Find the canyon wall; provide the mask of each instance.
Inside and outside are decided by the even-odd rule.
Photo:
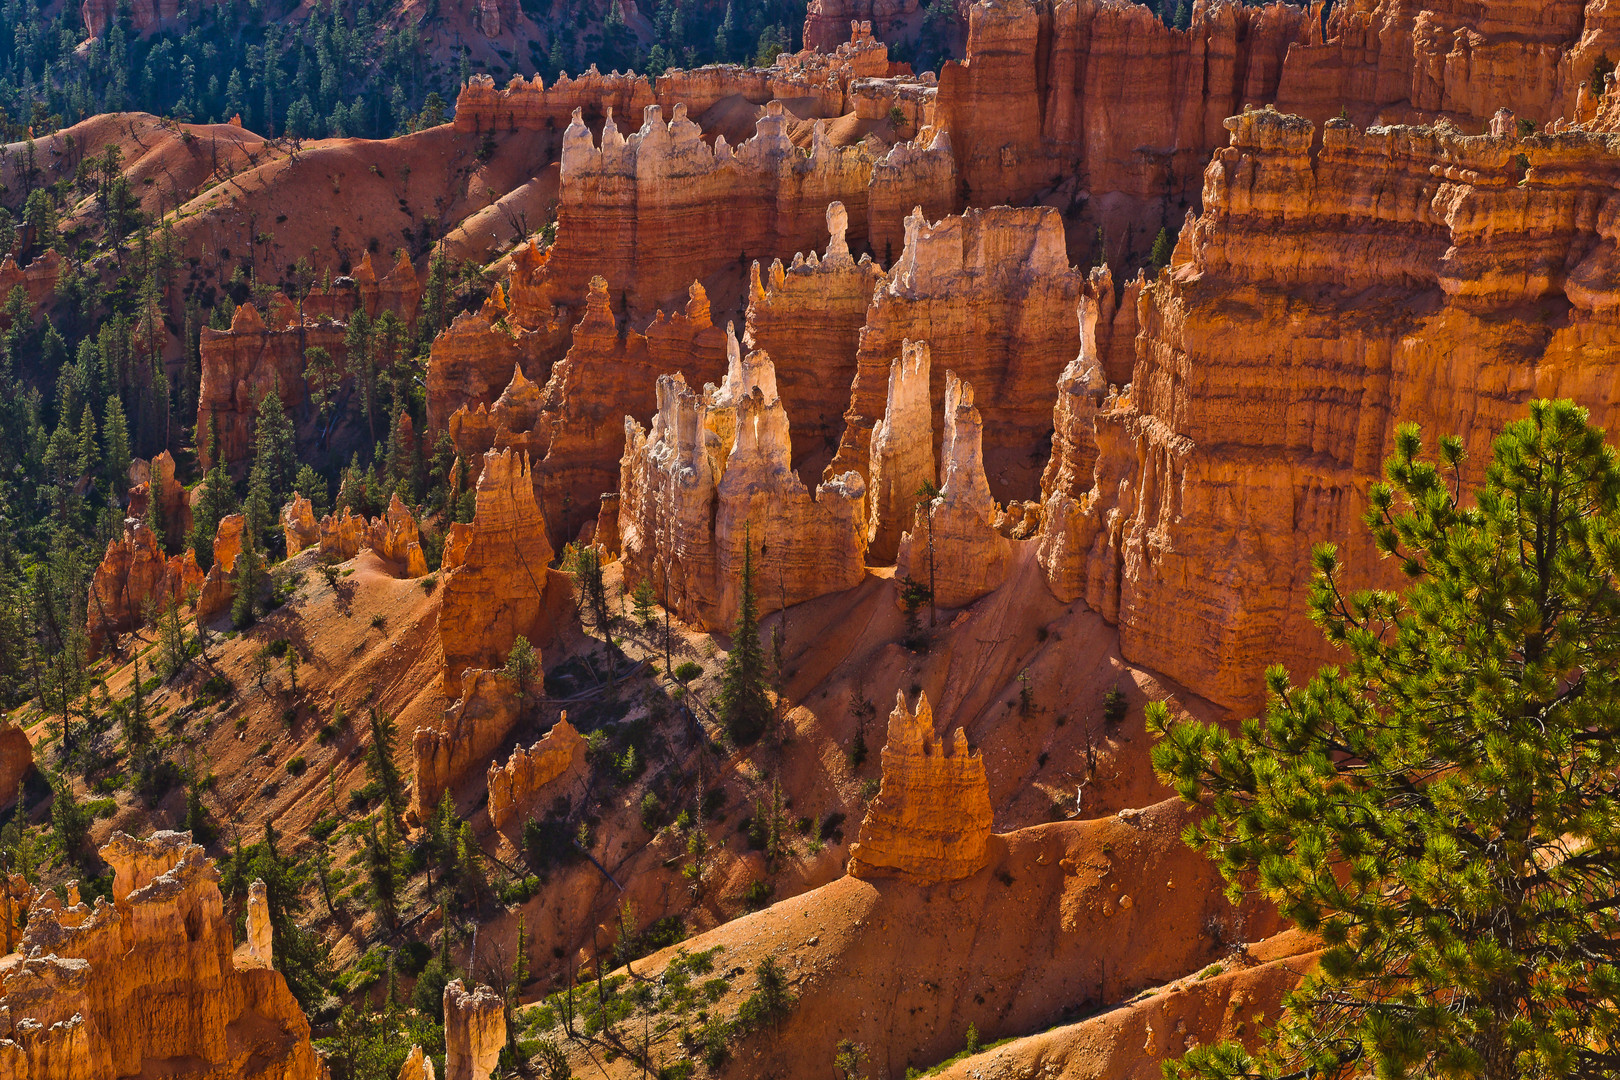
[[[790,140],[782,103],[772,101],[758,121],[754,136],[733,149],[722,137],[710,146],[682,103],[667,123],[660,106],[648,105],[641,129],[627,137],[608,124],[597,141],[578,114],[563,135],[557,240],[548,266],[559,303],[583,303],[586,282],[597,274],[615,283],[614,309],[641,321],[678,301],[694,278],[704,279],[728,267],[742,274],[751,259],[808,250],[820,239],[827,204],[842,201],[858,234],[866,230],[866,190],[872,174],[872,157],[863,146],[839,147],[827,140],[819,126],[808,156]]]
[[[948,370],[984,389],[985,463],[992,487],[1001,498],[1033,497],[1044,458],[1044,443],[1052,422],[1052,389],[1059,374],[1078,351],[1078,330],[1074,314],[1083,279],[1067,262],[1062,216],[1054,209],[994,207],[928,223],[919,212],[907,217],[905,249],[883,283],[875,290],[861,334],[843,435],[828,474],[869,468],[871,431],[885,408],[891,363],[908,340],[928,343],[935,372]],[[943,413],[944,379],[933,379],[931,410]]]
[[[185,1073],[287,1080],[316,1080],[326,1072],[310,1045],[310,1028],[279,971],[256,964],[239,970],[233,962],[234,940],[214,866],[186,833],[160,832],[143,841],[116,832],[100,854],[114,871],[113,903],[98,897],[93,909],[77,900],[77,888],[70,885],[67,905],[49,890],[34,902],[19,951],[0,961],[5,993],[0,999],[0,1073],[26,1080],[111,1080],[115,1077]]]
[[[1445,127],[1360,129],[1341,119],[1324,125],[1318,151],[1311,121],[1258,109],[1228,120],[1231,139],[1206,169],[1202,213],[1185,227],[1171,265],[1140,293],[1138,354],[1129,392],[1102,393],[1094,372],[1067,371],[1056,422],[1059,431],[1041,528],[1041,555],[1059,597],[1079,597],[1119,624],[1124,654],[1231,708],[1252,709],[1263,701],[1262,669],[1283,661],[1301,678],[1332,656],[1306,617],[1312,541],[1338,542],[1349,585],[1400,584],[1391,567],[1378,561],[1360,521],[1367,486],[1379,477],[1399,422],[1420,422],[1432,447],[1439,434],[1458,433],[1469,454],[1469,481],[1479,480],[1495,434],[1535,397],[1572,397],[1606,427],[1617,422],[1614,349],[1620,332],[1620,264],[1615,231],[1620,154],[1605,135],[1465,136]],[[1090,412],[1095,450],[1080,433]]]

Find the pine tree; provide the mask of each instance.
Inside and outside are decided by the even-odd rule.
[[[397,927],[398,915],[398,880],[392,826],[386,827],[381,834],[374,818],[369,824],[364,839],[364,861],[373,902],[391,930]]]
[[[262,562],[254,538],[254,531],[248,527],[243,533],[241,549],[236,561],[233,584],[234,594],[231,612],[232,622],[240,630],[253,622],[258,610],[258,596],[263,580]]]
[[[116,395],[110,395],[106,401],[102,437],[103,444],[102,465],[104,476],[109,492],[115,496],[121,497],[128,482],[128,471],[132,460],[126,418],[121,404]]]
[[[740,585],[739,609],[733,632],[732,648],[725,661],[719,695],[719,713],[721,721],[733,742],[740,746],[752,744],[764,732],[772,717],[772,708],[766,690],[768,682],[765,657],[758,635],[757,602],[754,589],[751,544],[750,539],[745,541],[745,556]]]
[[[1155,240],[1151,254],[1151,263],[1154,269],[1159,269],[1169,264],[1174,251],[1175,241],[1167,227],[1160,230]]]
[[[1371,489],[1366,520],[1380,553],[1397,560],[1411,584],[1405,593],[1342,590],[1338,553],[1328,544],[1315,549],[1311,618],[1347,659],[1296,688],[1280,666],[1267,671],[1270,704],[1236,736],[1213,724],[1171,724],[1162,703],[1149,708],[1155,770],[1185,798],[1208,811],[1186,835],[1219,866],[1234,896],[1253,884],[1289,918],[1326,945],[1320,964],[1288,998],[1288,1011],[1255,1055],[1232,1043],[1194,1049],[1173,1075],[1208,1078],[1348,1075],[1477,1077],[1486,1080],[1613,1075],[1620,965],[1620,809],[1613,798],[1620,759],[1620,472],[1615,453],[1574,403],[1538,401],[1498,437],[1482,489],[1465,500],[1461,440],[1440,439],[1440,463],[1422,459],[1416,426],[1400,427],[1384,483]]]
[[[312,512],[317,519],[326,516],[330,509],[330,497],[327,482],[310,465],[306,464],[300,467],[294,481],[294,490],[309,500],[312,505]]]
[[[261,401],[255,429],[254,471],[262,474],[267,490],[269,505],[272,510],[278,510],[289,497],[298,467],[293,426],[286,413],[277,390],[271,390]]]
[[[367,752],[366,765],[368,776],[381,790],[391,823],[397,819],[402,807],[403,780],[394,759],[397,736],[397,721],[387,713],[381,712],[373,706],[369,710],[371,744]]]

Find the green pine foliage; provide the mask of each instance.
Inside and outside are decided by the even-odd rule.
[[[732,741],[739,746],[752,744],[764,733],[773,716],[773,708],[767,692],[769,682],[765,655],[759,639],[757,606],[750,540],[745,546],[745,555],[740,584],[739,610],[733,633],[732,647],[723,667],[718,707],[721,722]]]
[[[1268,672],[1269,706],[1237,734],[1203,723],[1170,724],[1162,704],[1149,709],[1155,769],[1187,799],[1211,811],[1187,831],[1188,842],[1214,859],[1235,895],[1252,886],[1326,946],[1320,964],[1288,998],[1288,1012],[1255,1053],[1231,1043],[1197,1048],[1168,1068],[1167,1076],[1208,1078],[1329,1076],[1535,1078],[1613,1076],[1620,982],[1620,802],[1616,801],[1620,737],[1620,464],[1584,412],[1568,401],[1539,401],[1497,438],[1482,489],[1465,495],[1461,441],[1442,438],[1438,462],[1421,457],[1417,428],[1402,426],[1383,483],[1371,489],[1366,520],[1380,553],[1398,563],[1410,583],[1405,592],[1343,590],[1339,554],[1328,544],[1316,548],[1311,617],[1345,658],[1299,688],[1279,666]]]

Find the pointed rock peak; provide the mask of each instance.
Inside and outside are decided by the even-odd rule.
[[[358,284],[375,284],[377,277],[372,262],[371,253],[368,251],[363,254],[360,264],[352,271],[351,275]]]
[[[974,404],[974,395],[971,383],[958,378],[953,371],[947,371],[946,408],[947,423],[953,423],[957,417],[967,418],[971,415],[976,421],[977,413]]]
[[[701,282],[694,280],[689,289],[689,297],[685,311],[686,315],[691,321],[700,326],[712,326],[712,314],[710,302],[706,291]]]
[[[848,214],[843,202],[833,201],[827,207],[826,215],[829,234],[829,241],[826,251],[826,258],[828,262],[851,260],[851,256],[847,241]]]
[[[494,286],[490,295],[485,301],[480,310],[480,314],[493,323],[507,314],[508,308],[504,290],[501,284],[497,282]]]
[[[265,325],[253,303],[249,301],[239,306],[233,315],[230,332],[234,334],[261,334],[265,332]]]
[[[500,398],[505,399],[534,386],[533,382],[527,379],[521,368],[521,364],[515,363],[512,377]]]
[[[385,280],[391,283],[415,283],[417,279],[414,267],[406,251],[402,248],[396,252],[395,263]]]
[[[926,753],[935,744],[934,717],[926,692],[919,691],[915,710],[908,704],[904,690],[898,690],[896,704],[889,717],[887,733],[887,745],[895,749],[918,753]]]
[[[757,259],[751,263],[750,270],[749,291],[750,305],[766,303],[768,298],[761,277],[760,263]]]

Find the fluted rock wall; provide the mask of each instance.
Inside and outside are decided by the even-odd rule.
[[[438,725],[415,728],[412,745],[415,777],[411,808],[418,821],[427,822],[446,791],[486,762],[521,717],[522,698],[518,681],[499,670],[472,668],[459,673],[459,698],[446,709]]]
[[[34,904],[20,950],[3,969],[5,994],[0,999],[0,1060],[9,1075],[32,1080],[103,1080],[172,1070],[176,1061],[200,1075],[236,1075],[287,1080],[314,1080],[325,1073],[311,1047],[309,1027],[279,972],[266,967],[234,968],[232,930],[218,886],[219,874],[188,834],[160,832],[143,842],[117,832],[100,854],[114,869],[113,904],[99,897],[93,910],[79,902],[73,888],[66,907],[50,892]]]
[[[1606,0],[1491,0],[1485,3],[1432,0],[1417,4],[1380,0],[1351,0],[1333,6],[1324,29],[1291,48],[1276,99],[1277,107],[1322,122],[1346,109],[1353,123],[1415,122],[1446,115],[1468,131],[1478,131],[1500,106],[1543,122],[1557,118],[1588,119],[1596,103],[1588,85],[1596,61],[1606,50],[1613,59],[1620,36],[1620,24]]]
[[[497,668],[503,665],[516,637],[522,635],[532,642],[542,641],[548,565],[554,552],[546,536],[545,522],[535,501],[528,458],[518,451],[492,451],[486,454],[478,481],[472,533],[461,562],[445,579],[438,631],[445,658],[445,693],[459,694],[461,672],[469,667]]]
[[[855,374],[839,452],[827,472],[869,469],[871,431],[885,408],[891,363],[908,340],[928,343],[934,370],[951,370],[976,385],[995,389],[984,401],[986,467],[993,488],[1003,498],[1033,497],[1043,456],[1030,451],[1042,444],[1052,424],[1052,389],[1061,370],[1078,352],[1078,329],[1073,315],[1083,278],[1067,264],[1062,216],[1054,209],[994,207],[928,223],[919,213],[907,218],[905,251],[875,293],[861,335]],[[935,379],[932,409],[943,409],[944,381]]]
[[[93,660],[109,641],[144,624],[148,607],[160,607],[172,600],[181,604],[203,588],[204,576],[192,551],[166,558],[153,533],[141,519],[125,519],[123,535],[110,541],[90,584],[86,611],[89,654]]]
[[[589,277],[600,274],[616,284],[613,308],[644,321],[656,308],[673,306],[694,278],[702,279],[730,265],[741,271],[750,259],[809,250],[821,237],[827,204],[843,201],[857,235],[866,232],[866,192],[872,173],[873,160],[863,146],[835,147],[818,129],[808,157],[791,142],[782,105],[773,101],[759,120],[754,136],[733,149],[722,137],[711,147],[681,104],[667,123],[659,106],[648,106],[642,128],[627,138],[607,124],[599,142],[577,115],[564,134],[558,216],[558,238],[548,265],[559,303],[582,304]]]
[[[904,25],[905,17],[917,13],[920,0],[809,0],[803,27],[804,48],[830,52],[849,41],[852,22],[869,24],[863,28],[867,35],[891,33]]]
[[[519,826],[528,814],[548,808],[552,798],[566,795],[575,782],[588,775],[585,740],[568,721],[565,713],[541,739],[528,748],[518,747],[504,765],[491,761],[487,774],[489,815],[497,829],[508,830]]]
[[[621,335],[613,314],[607,281],[595,277],[591,285],[583,317],[573,330],[573,342],[566,357],[555,366],[542,395],[541,413],[536,422],[536,436],[544,445],[544,457],[535,462],[532,479],[554,543],[560,547],[598,516],[601,495],[615,489],[623,450],[623,418],[626,413],[645,415],[657,405],[654,389],[658,374],[678,370],[695,381],[719,377],[724,370],[727,335],[713,325],[707,296],[701,286],[689,281],[685,308],[667,317],[659,310],[643,334],[629,329]]]
[[[8,253],[0,262],[0,298],[9,298],[14,288],[22,287],[28,298],[31,309],[36,313],[54,296],[60,275],[62,258],[53,248],[37,256],[25,267],[19,267],[12,255]]]
[[[982,456],[982,421],[974,402],[973,386],[948,372],[944,415],[945,437],[939,494],[929,505],[916,507],[913,530],[901,538],[895,572],[897,578],[931,582],[934,605],[945,608],[961,607],[999,587],[1008,576],[1013,543],[994,528],[999,510],[985,478]]]
[[[658,378],[658,410],[650,433],[627,415],[618,512],[619,537],[627,581],[647,580],[661,600],[687,619],[712,629],[734,623],[745,552],[751,550],[760,610],[766,612],[855,586],[865,573],[865,484],[857,473],[847,473],[822,483],[813,496],[792,468],[788,416],[777,393],[774,367],[766,353],[733,351],[726,380],[700,395],[689,390],[680,375]]]
[[[855,368],[860,335],[874,288],[884,275],[866,255],[858,261],[850,256],[847,238],[848,217],[841,203],[832,203],[827,210],[830,237],[824,257],[795,255],[789,267],[773,261],[762,279],[758,262],[753,265],[743,343],[748,350],[762,350],[772,357],[784,406],[794,420],[795,465],[810,475],[817,475],[836,451]]]
[[[1462,435],[1477,480],[1495,434],[1535,396],[1569,396],[1591,409],[1595,423],[1613,427],[1617,418],[1613,357],[1620,329],[1620,261],[1610,227],[1620,158],[1603,135],[1465,137],[1435,128],[1358,128],[1338,119],[1325,125],[1315,154],[1313,125],[1303,119],[1260,109],[1230,119],[1231,140],[1205,172],[1204,212],[1185,229],[1171,266],[1141,293],[1139,352],[1130,392],[1104,400],[1094,422],[1097,457],[1090,489],[1048,504],[1041,535],[1043,556],[1059,596],[1079,596],[1119,624],[1124,653],[1233,708],[1254,708],[1263,700],[1262,670],[1283,661],[1301,678],[1331,656],[1306,618],[1310,541],[1338,542],[1351,585],[1397,583],[1374,555],[1360,521],[1366,485],[1379,476],[1398,422],[1419,421],[1430,437]]]
[[[958,727],[947,744],[935,736],[932,710],[925,694],[919,695],[915,712],[909,707],[902,691],[889,718],[886,744],[882,751],[881,790],[869,805],[849,857],[849,873],[862,878],[894,877],[925,884],[952,881],[973,875],[986,866],[993,818],[982,756],[969,748],[964,731]]]
[[[938,475],[935,467],[930,354],[927,342],[904,341],[901,355],[891,361],[887,397],[883,416],[874,430],[870,448],[868,522],[868,556],[875,565],[888,565],[895,557],[903,529],[910,523],[924,485],[937,485]]]
[[[1077,172],[1081,186],[1096,196],[1105,192],[1122,194],[1132,205],[1112,213],[1120,228],[1148,217],[1143,210],[1169,202],[1182,206],[1197,198],[1199,172],[1222,137],[1220,122],[1246,104],[1273,101],[1290,44],[1306,39],[1311,12],[1283,3],[1254,7],[1219,2],[1196,5],[1188,32],[1167,28],[1148,7],[1116,0],[1061,0],[1047,7],[1022,0],[997,0],[971,6],[966,60],[946,64],[940,75],[938,122],[950,131],[964,182],[978,205],[1022,201]],[[1154,240],[1149,234],[1132,245],[1143,252]]]
[[[214,422],[221,458],[227,462],[240,462],[249,456],[258,408],[265,396],[275,389],[290,414],[305,401],[304,352],[308,347],[323,347],[340,366],[344,355],[344,327],[327,319],[295,324],[296,312],[279,296],[269,323],[250,301],[237,308],[228,332],[205,327],[200,331],[200,384],[196,430],[206,434],[210,421]],[[197,450],[200,467],[210,467],[208,439],[200,436]]]

